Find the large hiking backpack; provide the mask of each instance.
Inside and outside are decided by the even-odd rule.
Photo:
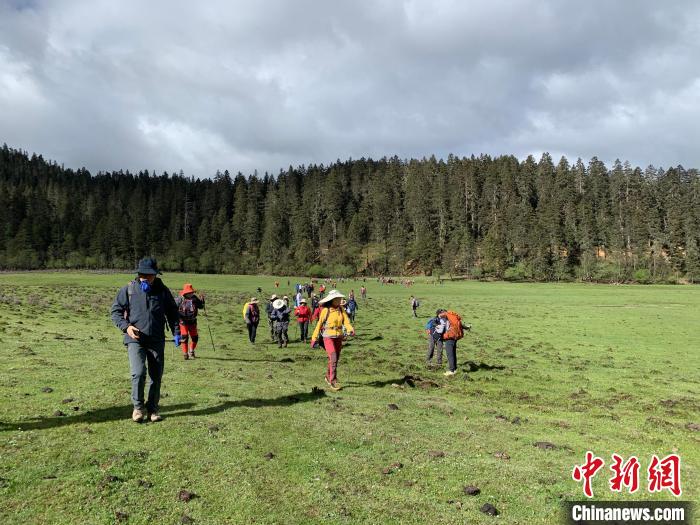
[[[184,323],[195,321],[197,316],[198,310],[194,303],[193,299],[188,299],[183,297],[180,303],[178,309],[180,318]]]
[[[457,313],[453,311],[447,311],[446,316],[450,326],[443,336],[443,339],[451,339],[458,340],[463,338],[464,334],[463,330],[461,317]]]
[[[248,308],[250,304],[249,302],[246,302],[243,307],[242,314],[243,320],[245,320],[246,313]]]

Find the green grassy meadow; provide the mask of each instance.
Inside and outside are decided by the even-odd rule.
[[[340,392],[323,391],[326,353],[294,341],[284,350],[272,345],[263,319],[256,346],[248,344],[240,307],[259,287],[271,294],[275,277],[164,274],[163,280],[175,293],[185,281],[208,293],[208,320],[200,316],[199,359],[188,361],[168,342],[160,423],[135,424],[131,420],[129,364],[120,332],[111,324],[108,311],[118,288],[132,279],[129,274],[23,273],[0,276],[0,524],[64,524],[414,523],[531,524],[559,523],[560,501],[583,498],[581,485],[571,480],[571,471],[590,449],[607,462],[593,483],[596,499],[674,499],[667,491],[651,495],[646,490],[646,468],[652,453],[662,457],[675,451],[682,457],[682,500],[699,501],[700,486],[700,288],[688,286],[623,286],[459,282],[440,285],[421,282],[410,288],[367,280],[369,299],[359,303],[355,337],[343,350],[339,368]],[[458,344],[459,374],[450,379],[424,366],[426,338],[422,327],[438,306],[458,310],[474,329]],[[640,457],[640,492],[614,495],[607,489],[612,453]],[[412,318],[408,297],[413,293],[421,300],[420,319]],[[360,281],[338,284],[343,293],[353,287],[359,299]],[[486,502],[498,508],[498,518],[479,511]],[[481,488],[476,497],[463,493],[467,484]],[[189,502],[178,499],[182,489],[196,494]],[[210,347],[208,326],[215,336],[216,352]],[[535,446],[540,441],[554,444],[554,449]]]

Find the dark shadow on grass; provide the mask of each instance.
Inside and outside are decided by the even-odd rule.
[[[234,401],[227,401],[214,406],[199,409],[187,410],[195,406],[194,402],[174,405],[163,406],[159,409],[165,419],[187,416],[199,416],[215,414],[234,408],[245,407],[251,408],[272,407],[283,407],[324,398],[326,395],[323,389],[314,388],[311,392],[305,392],[292,394],[275,398],[253,398]],[[132,406],[120,406],[90,411],[80,415],[42,418],[33,421],[12,423],[0,422],[0,431],[26,430],[41,430],[77,424],[85,424],[98,423],[128,419],[132,411]]]
[[[21,421],[14,423],[0,422],[0,431],[16,430],[20,429],[24,431],[31,430],[41,430],[66,426],[77,424],[92,424],[129,419],[133,409],[132,405],[125,405],[87,411],[81,414],[49,417],[45,418],[38,418],[28,421]],[[186,409],[193,407],[195,403],[184,403],[176,405],[163,406],[160,410],[164,415],[172,411]]]
[[[276,359],[246,359],[238,358],[216,357],[206,357],[198,356],[197,359],[208,360],[226,361],[247,362],[268,362],[287,363],[291,363],[295,362],[294,359],[286,357],[278,360]]]
[[[507,368],[502,365],[490,365],[482,362],[478,363],[473,361],[466,361],[465,364],[468,368],[467,372],[475,372],[481,370],[503,370]]]
[[[377,388],[382,388],[394,384],[398,384],[400,385],[406,383],[406,376],[403,377],[384,380],[376,380],[376,381],[361,383],[363,382],[348,382],[344,384],[344,388],[363,387],[363,386]]]
[[[245,407],[250,408],[273,407],[283,407],[306,402],[314,401],[326,397],[325,390],[314,387],[314,389],[310,392],[297,393],[275,398],[252,398],[235,401],[227,401],[215,406],[192,410],[188,410],[168,415],[168,419],[177,417],[190,416],[199,416],[217,414],[233,408]]]

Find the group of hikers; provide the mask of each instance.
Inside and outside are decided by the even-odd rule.
[[[158,276],[160,272],[154,258],[143,258],[136,269],[137,277],[119,290],[111,309],[111,316],[114,323],[122,332],[130,363],[131,377],[132,419],[138,423],[146,419],[155,422],[162,419],[159,413],[160,389],[164,366],[165,328],[169,328],[176,347],[180,347],[185,360],[193,359],[199,338],[197,327],[197,317],[200,309],[206,310],[204,293],[199,297],[191,283],[186,283],[176,299]],[[310,343],[312,348],[323,347],[327,355],[326,383],[331,391],[341,390],[336,374],[344,339],[355,336],[354,322],[358,307],[354,289],[346,296],[334,288],[325,295],[325,286],[321,284],[318,295],[314,293],[313,282],[310,290],[307,285],[296,285],[293,310],[288,296],[272,295],[264,308],[271,339],[281,348],[287,346],[289,341],[288,329],[293,314],[299,327],[299,342]],[[437,363],[441,366],[443,342],[448,358],[448,370],[444,375],[454,375],[456,368],[456,345],[469,325],[463,325],[458,315],[452,311],[439,310],[426,327],[429,337],[428,366],[437,348]],[[243,306],[243,317],[251,344],[255,344],[261,313],[260,302],[254,297]],[[147,398],[144,399],[146,373],[150,379]],[[367,289],[363,284],[359,292],[364,301],[367,297]],[[309,337],[309,324],[315,321],[317,325]],[[310,306],[302,293],[309,293]]]

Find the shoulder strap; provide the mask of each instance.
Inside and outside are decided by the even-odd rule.
[[[127,284],[127,303],[126,308],[124,312],[124,319],[128,320],[129,318],[131,299],[135,292],[136,282],[137,281],[133,280]]]
[[[325,319],[322,323],[321,326],[321,330],[324,331],[326,327],[326,323],[330,314],[330,308],[326,308],[326,315]]]

